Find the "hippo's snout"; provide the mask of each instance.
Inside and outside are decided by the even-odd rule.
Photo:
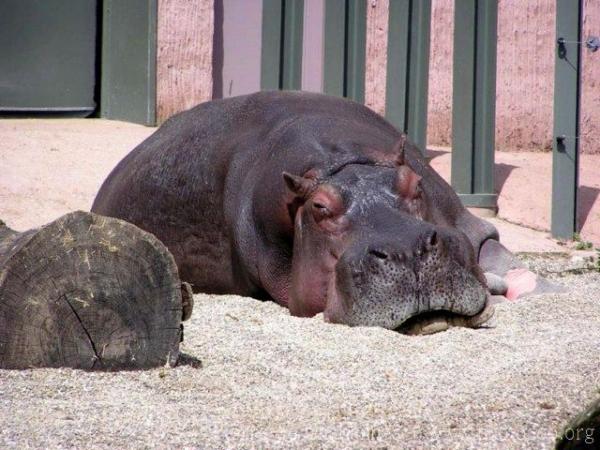
[[[414,248],[405,250],[393,247],[385,244],[381,245],[370,246],[367,251],[367,257],[372,258],[378,263],[389,259],[393,259],[402,264],[408,264],[412,261],[418,260],[429,253],[429,252],[437,250],[438,244],[438,237],[436,231],[430,231],[423,235],[422,239],[419,239]]]
[[[462,316],[475,316],[484,309],[487,299],[487,291],[478,268],[472,262],[473,256],[462,254],[456,250],[462,245],[454,235],[428,228],[408,241],[392,237],[361,245],[355,245],[346,250],[336,265],[335,274],[335,287],[331,285],[329,295],[336,298],[326,312],[326,316],[331,321],[357,326],[379,326],[390,329],[397,329],[410,319],[418,315],[439,311],[446,314]]]

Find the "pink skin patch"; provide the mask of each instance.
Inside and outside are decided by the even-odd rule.
[[[508,289],[505,295],[506,298],[512,301],[516,300],[521,295],[532,292],[536,287],[536,282],[537,276],[533,273],[525,268],[519,268],[508,271],[504,278],[508,286]]]

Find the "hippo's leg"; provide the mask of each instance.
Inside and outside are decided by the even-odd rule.
[[[491,294],[496,295],[503,295],[510,300],[514,300],[520,298],[531,295],[554,292],[565,292],[565,288],[550,282],[528,270],[525,264],[496,240],[488,239],[481,247],[479,255],[479,264],[486,275]]]

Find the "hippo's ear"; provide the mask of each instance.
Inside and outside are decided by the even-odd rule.
[[[315,179],[304,177],[294,175],[287,172],[283,172],[283,178],[285,182],[287,187],[291,192],[297,196],[302,198],[306,198],[311,191],[316,187],[317,183]]]
[[[422,177],[417,174],[407,165],[401,165],[397,171],[396,186],[398,194],[402,197],[408,199],[414,199],[420,196],[421,192],[420,183]]]

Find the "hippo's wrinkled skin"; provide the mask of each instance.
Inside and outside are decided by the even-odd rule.
[[[328,321],[358,325],[375,325],[395,329],[413,316],[430,311],[446,311],[458,316],[475,316],[483,310],[488,297],[485,276],[477,261],[482,243],[499,238],[494,227],[468,213],[447,183],[426,164],[417,148],[384,119],[362,105],[344,99],[298,92],[266,92],[205,103],[172,118],[120,162],[104,183],[91,210],[104,215],[121,218],[157,235],[173,253],[183,280],[192,283],[195,291],[238,294],[272,299],[288,307],[293,315],[311,316],[323,311]]]

